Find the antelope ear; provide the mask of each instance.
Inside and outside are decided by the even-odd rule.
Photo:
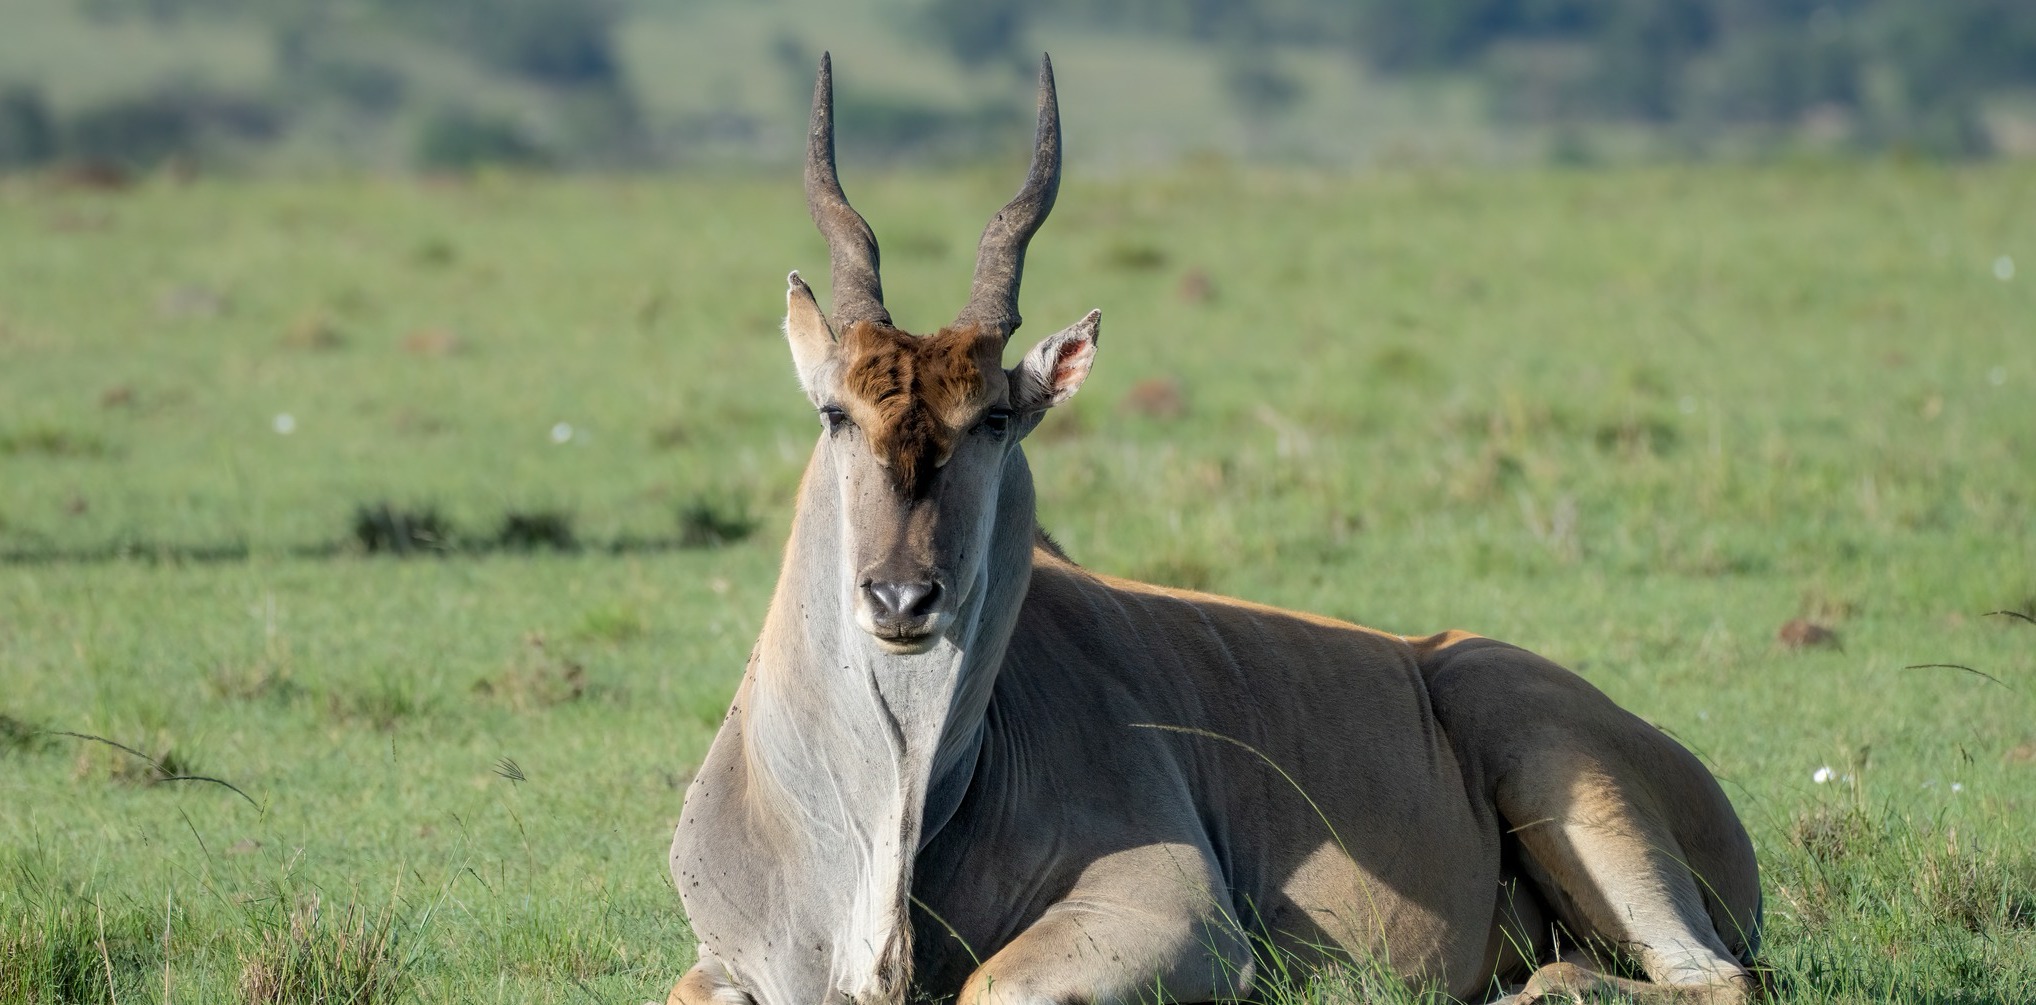
[[[1012,401],[1014,409],[1021,412],[1043,411],[1068,399],[1080,388],[1090,371],[1100,334],[1100,310],[1093,310],[1077,323],[1043,340],[1029,352],[1012,374]]]
[[[788,277],[787,306],[784,328],[801,385],[811,399],[817,394],[817,379],[822,368],[833,357],[835,342],[834,335],[811,290],[797,272],[793,270]]]

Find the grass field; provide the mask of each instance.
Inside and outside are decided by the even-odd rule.
[[[776,329],[786,269],[824,280],[825,257],[790,176],[765,179],[149,184],[117,194],[62,193],[30,180],[0,186],[0,1001],[632,1001],[661,996],[693,952],[663,861],[685,781],[705,751],[761,619],[813,424]],[[2036,1000],[2036,623],[2036,599],[2036,166],[1951,170],[1885,165],[1606,173],[1322,176],[1218,172],[1068,185],[1028,264],[1025,342],[1100,305],[1106,330],[1095,378],[1028,443],[1046,525],[1085,565],[1420,632],[1460,625],[1562,660],[1697,751],[1724,780],[1762,853],[1772,979],[1783,1002],[2023,1003]],[[1007,173],[848,179],[884,243],[887,287],[902,324],[936,327],[964,298],[975,232],[1014,181]],[[1796,616],[1831,627],[1840,645],[1787,649],[1774,638]]]

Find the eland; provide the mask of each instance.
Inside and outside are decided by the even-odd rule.
[[[1418,988],[1468,1000],[1538,1001],[1611,991],[1646,1002],[1734,1003],[1753,999],[1762,898],[1748,834],[1715,779],[1687,750],[1564,668],[1518,647],[1457,631],[1412,638],[1248,602],[1118,579],[1075,565],[1039,527],[1023,439],[1086,379],[1097,351],[1101,313],[1094,310],[1004,367],[1027,246],[1057,199],[1062,141],[1050,62],[1041,62],[1034,157],[1022,188],[983,231],[968,302],[953,324],[923,336],[896,328],[884,305],[876,238],[841,190],[834,160],[831,65],[823,56],[815,88],[804,182],[809,209],[831,252],[832,316],[792,272],[783,332],[819,426],[769,611],[722,727],[686,793],[669,864],[699,946],[697,963],[671,991],[673,1005],[896,1005],[910,998],[1002,1005],[1246,999],[1291,967],[1378,966]]]

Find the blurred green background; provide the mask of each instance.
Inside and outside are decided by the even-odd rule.
[[[822,47],[838,51],[844,144],[859,157],[970,159],[1013,147],[1030,106],[1024,82],[1042,48],[1059,56],[1063,83],[1081,104],[1066,128],[1076,164],[1140,167],[1194,156],[1335,166],[1384,162],[1581,163],[1898,150],[1950,158],[2036,152],[2036,18],[2022,0],[1258,0],[431,0],[6,0],[0,42],[0,168],[72,161],[133,169],[165,164],[261,171],[460,169],[483,164],[608,169],[782,163],[795,157],[813,66]]]

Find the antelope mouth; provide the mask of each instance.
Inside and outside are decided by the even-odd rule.
[[[884,617],[864,607],[856,611],[856,622],[885,652],[895,655],[917,655],[931,650],[940,639],[950,619],[944,611],[931,612],[912,617]]]
[[[870,633],[884,650],[894,655],[915,655],[924,653],[932,649],[940,636],[932,623],[922,625],[883,627]]]

